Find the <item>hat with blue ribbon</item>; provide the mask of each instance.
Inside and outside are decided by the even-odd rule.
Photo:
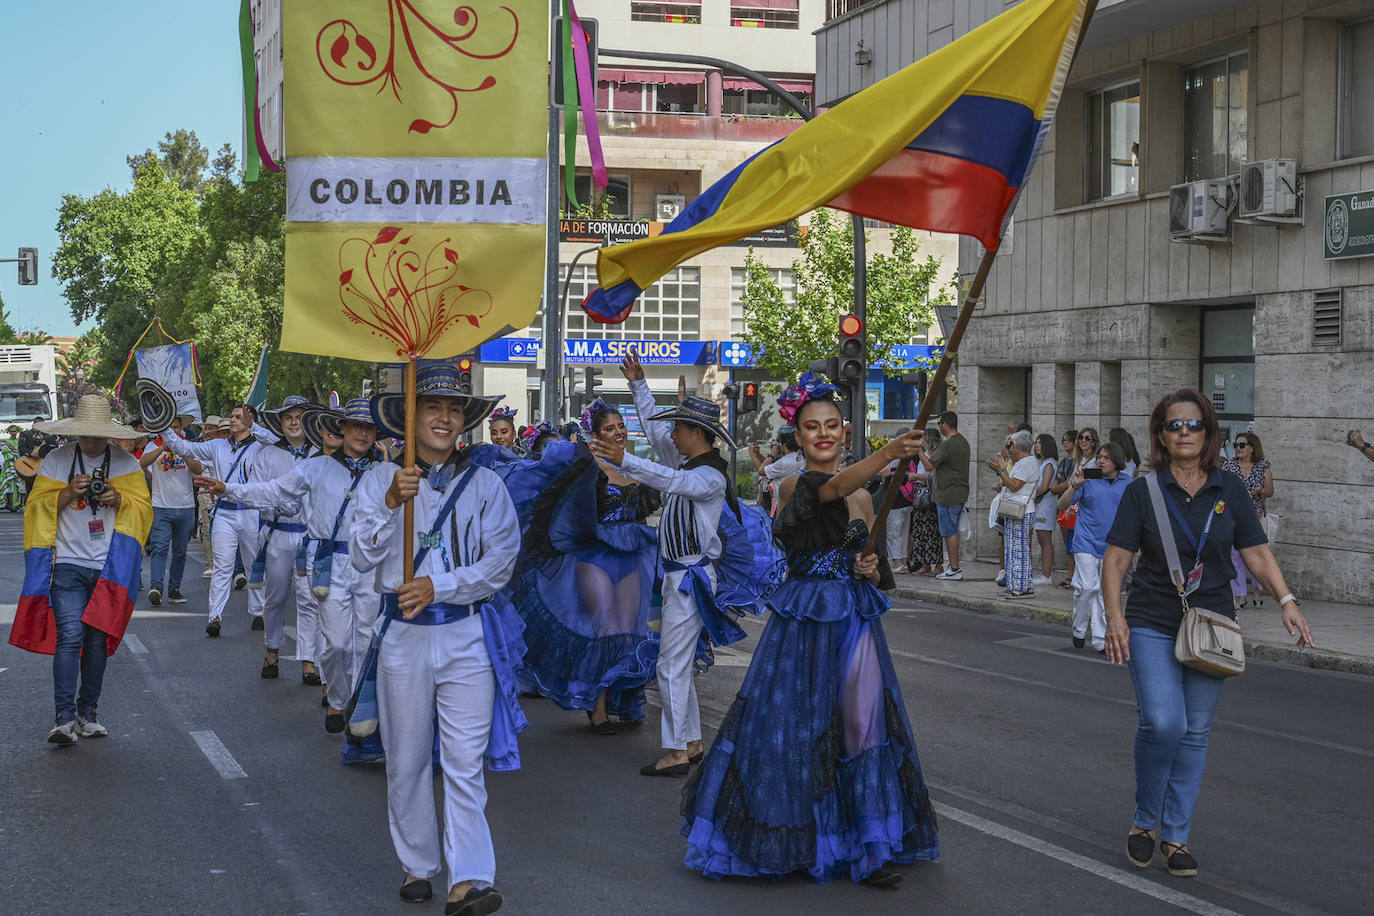
[[[472,428],[484,420],[504,396],[478,396],[461,390],[458,370],[450,362],[436,362],[417,366],[416,374],[416,398],[447,397],[463,401],[464,425],[462,432]],[[372,401],[373,420],[385,434],[395,437],[404,437],[405,423],[405,393],[389,392],[375,397]]]
[[[712,401],[694,396],[688,396],[678,406],[647,418],[650,421],[667,421],[689,423],[711,432],[733,450],[737,446],[721,423],[720,416],[721,411],[719,405]]]
[[[281,425],[281,415],[292,409],[301,409],[303,412],[308,409],[327,409],[320,405],[312,402],[300,395],[292,395],[285,398],[281,406],[275,410],[263,410],[260,415],[262,425],[280,438],[285,438],[284,432]]]
[[[351,399],[343,406],[338,408],[325,408],[314,405],[303,412],[302,421],[308,441],[317,448],[322,448],[323,434],[327,433],[337,438],[342,436],[341,424],[345,421],[376,426],[376,421],[373,415],[371,399],[359,397]]]

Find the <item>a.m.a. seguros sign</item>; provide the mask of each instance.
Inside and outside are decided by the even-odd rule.
[[[1374,190],[1326,196],[1323,211],[1324,259],[1339,259],[1374,255]]]

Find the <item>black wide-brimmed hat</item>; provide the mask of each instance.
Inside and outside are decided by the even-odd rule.
[[[139,378],[135,386],[138,409],[145,430],[153,434],[160,434],[169,428],[178,414],[176,402],[172,395],[156,382],[146,378]]]
[[[323,448],[323,432],[338,437],[342,436],[341,423],[347,421],[371,425],[375,427],[377,423],[373,415],[371,398],[352,398],[341,408],[310,407],[305,410],[302,417],[302,422],[308,442],[317,448]]]
[[[464,423],[463,432],[475,427],[495,408],[504,396],[487,397],[461,392],[458,370],[449,363],[435,363],[416,367],[416,397],[451,397],[463,401]],[[386,434],[395,437],[404,437],[405,423],[405,393],[385,393],[372,399],[373,422]]]
[[[647,418],[650,421],[667,421],[688,423],[710,431],[732,449],[736,448],[736,444],[720,422],[720,406],[712,401],[690,395],[676,407]]]
[[[306,409],[327,409],[320,405],[315,403],[300,395],[292,395],[285,398],[281,406],[275,410],[264,410],[259,413],[262,425],[280,438],[285,438],[281,423],[280,415],[291,409],[302,409],[303,413]]]

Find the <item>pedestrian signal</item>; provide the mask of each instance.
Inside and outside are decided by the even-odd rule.
[[[741,393],[740,412],[749,412],[758,411],[759,405],[758,384],[755,382],[745,382],[742,387]]]

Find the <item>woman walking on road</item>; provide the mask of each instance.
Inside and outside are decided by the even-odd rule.
[[[1127,842],[1128,859],[1138,867],[1147,867],[1153,859],[1157,840],[1170,875],[1195,876],[1199,868],[1188,847],[1191,822],[1200,791],[1211,723],[1223,680],[1182,664],[1174,656],[1176,636],[1183,617],[1183,603],[1173,581],[1156,521],[1147,477],[1128,485],[1108,538],[1101,579],[1107,619],[1106,650],[1112,663],[1128,663],[1137,698],[1138,722],[1135,741],[1136,810]],[[1248,569],[1280,599],[1283,624],[1301,648],[1313,645],[1310,630],[1269,549],[1257,515],[1240,478],[1219,471],[1220,432],[1212,404],[1196,390],[1182,389],[1159,401],[1150,418],[1150,463],[1168,509],[1169,520],[1184,566],[1196,577],[1188,596],[1188,605],[1235,617],[1230,603],[1231,548],[1236,547]],[[1124,613],[1120,593],[1122,579],[1136,551],[1142,553]]]
[[[1221,469],[1236,474],[1243,481],[1255,510],[1262,520],[1266,515],[1266,500],[1274,495],[1275,490],[1270,463],[1264,457],[1264,452],[1259,439],[1252,431],[1236,435],[1234,439],[1235,458],[1225,460]],[[1235,608],[1240,609],[1246,607],[1247,583],[1247,574],[1238,554],[1233,549],[1232,562],[1238,575],[1232,580],[1232,592]],[[1255,580],[1254,602],[1257,607],[1262,605],[1259,581]]]

